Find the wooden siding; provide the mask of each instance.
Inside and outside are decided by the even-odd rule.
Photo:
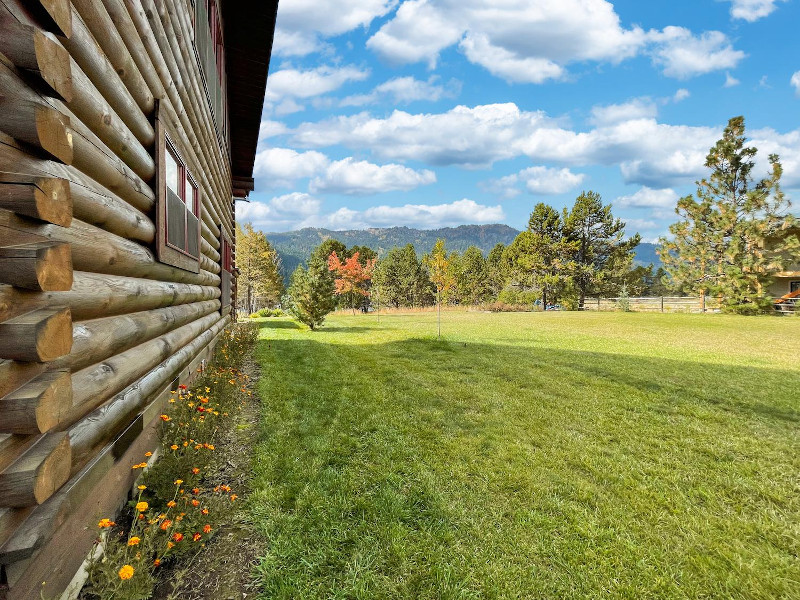
[[[65,589],[88,552],[95,534],[90,525],[123,503],[134,479],[129,466],[155,445],[154,431],[168,390],[191,379],[200,361],[207,358],[230,317],[230,308],[220,301],[236,287],[221,263],[221,239],[235,241],[231,153],[236,155],[241,173],[251,174],[258,128],[255,103],[245,117],[257,125],[247,136],[247,149],[230,148],[218,132],[195,48],[194,15],[191,0],[0,0],[0,599],[38,598],[43,580],[45,597],[56,597]],[[200,191],[200,258],[195,268],[168,265],[158,260],[159,167],[155,151],[161,140],[161,121]],[[270,47],[257,67],[265,84]],[[273,31],[260,32],[271,41]]]

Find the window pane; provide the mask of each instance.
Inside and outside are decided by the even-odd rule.
[[[168,189],[172,190],[173,193],[180,197],[179,180],[180,177],[179,172],[179,166],[175,157],[167,147],[166,158],[166,184]]]
[[[188,172],[185,178],[185,185],[186,195],[185,200],[188,208],[191,213],[197,215],[196,203],[197,193],[196,188],[188,176]]]
[[[186,250],[186,210],[184,204],[178,196],[170,191],[167,191],[167,239],[168,243],[182,250]]]

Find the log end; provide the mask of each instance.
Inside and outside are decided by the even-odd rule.
[[[73,216],[73,204],[71,190],[69,182],[59,178],[37,178],[34,196],[36,210],[38,219],[64,227],[70,227]]]
[[[35,30],[34,39],[34,45],[37,63],[41,77],[52,90],[57,94],[59,98],[68,103],[73,100],[73,82],[70,57],[69,53],[62,45],[39,30]]]
[[[73,164],[73,134],[67,117],[56,110],[48,107],[39,106],[36,110],[36,126],[40,147],[54,158],[65,164]]]
[[[70,371],[60,370],[45,373],[11,393],[0,399],[0,411],[4,415],[0,427],[0,432],[19,434],[42,434],[52,429],[62,421],[72,403],[72,384]]]
[[[55,29],[54,33],[70,38],[72,34],[72,13],[70,0],[38,0],[38,2],[51,20]]]
[[[72,288],[73,274],[71,247],[68,243],[46,241],[4,247],[0,247],[0,281],[18,287],[40,291],[68,291]]]
[[[36,472],[33,488],[33,493],[36,503],[41,504],[51,496],[63,485],[69,480],[71,468],[72,453],[69,438],[65,435],[47,456],[43,459]]]
[[[50,312],[54,314],[39,322],[36,333],[36,349],[40,362],[47,362],[68,354],[71,350],[73,338],[72,333],[72,322],[71,313],[69,307],[52,311],[40,311],[44,312]]]

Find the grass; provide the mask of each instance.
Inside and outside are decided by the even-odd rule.
[[[267,541],[256,571],[263,598],[504,598],[800,598],[800,319],[721,316],[599,313],[489,314],[464,312],[444,315],[445,340],[435,340],[435,314],[332,316],[321,331],[311,332],[283,319],[263,320],[258,355],[262,368],[263,425],[257,447],[251,508]]]

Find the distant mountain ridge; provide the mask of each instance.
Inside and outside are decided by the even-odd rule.
[[[320,228],[306,228],[294,231],[266,233],[267,238],[281,256],[285,273],[289,274],[300,264],[305,264],[313,249],[326,240],[332,238],[337,239],[349,247],[356,245],[371,247],[382,258],[392,247],[413,244],[419,254],[430,251],[438,238],[445,239],[448,250],[461,252],[474,245],[487,255],[497,243],[510,244],[520,232],[512,227],[502,224],[489,225],[465,225],[429,230],[416,229],[407,227],[375,228],[336,231]],[[642,243],[637,249],[635,262],[646,265],[651,263],[660,266],[655,244]]]

